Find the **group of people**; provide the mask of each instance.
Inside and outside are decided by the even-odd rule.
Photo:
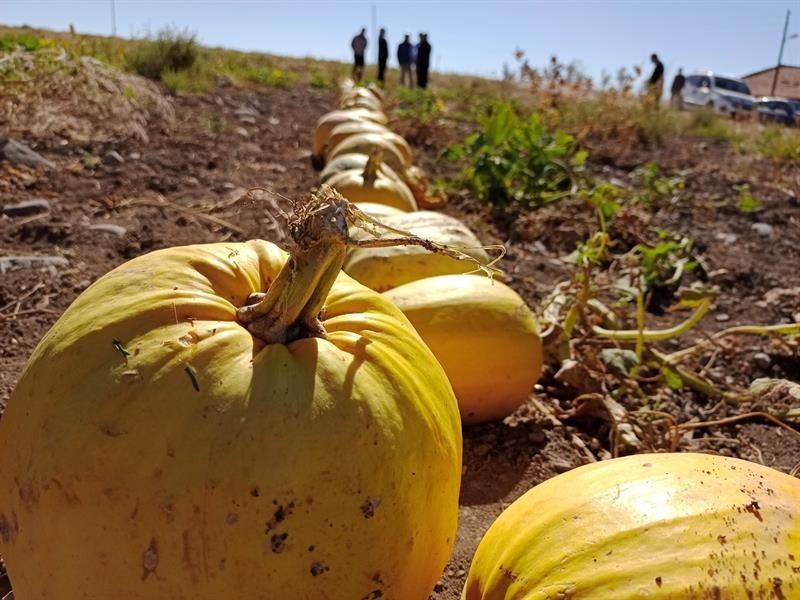
[[[651,54],[651,61],[654,66],[653,71],[647,83],[647,94],[650,101],[656,106],[660,104],[663,88],[664,66],[656,53]],[[680,67],[673,80],[670,91],[670,105],[679,110],[683,110],[683,97],[682,93],[686,80]]]
[[[432,48],[426,33],[420,33],[417,45],[411,42],[410,35],[406,34],[403,41],[397,47],[397,59],[400,69],[400,83],[409,87],[427,88],[431,54]],[[367,45],[366,30],[365,28],[353,38],[351,45],[354,54],[353,79],[357,82],[362,80],[365,63],[365,56]],[[378,42],[378,80],[382,85],[385,81],[386,70],[389,57],[389,46],[386,37],[386,30],[381,27]]]

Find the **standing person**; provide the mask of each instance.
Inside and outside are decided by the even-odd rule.
[[[385,37],[386,30],[381,27],[379,35],[378,65],[378,80],[381,84],[385,84],[385,74],[388,58],[388,43]]]
[[[428,75],[430,64],[430,57],[432,48],[427,39],[427,33],[421,33],[416,58],[417,83],[418,87],[424,89],[427,87],[428,79]]]
[[[401,72],[400,84],[404,85],[407,79],[408,81],[407,86],[413,88],[414,84],[411,69],[411,61],[412,45],[410,41],[410,36],[406,34],[403,41],[398,45],[397,52],[397,57]]]
[[[360,82],[363,75],[365,50],[367,46],[366,32],[366,28],[362,28],[361,32],[352,39],[351,45],[354,55],[354,65],[352,74],[353,78],[356,82]]]
[[[654,68],[650,78],[647,84],[647,92],[648,100],[652,102],[655,106],[658,106],[663,92],[663,79],[664,67],[657,54],[653,53],[650,58],[652,63],[654,64]]]
[[[679,70],[673,81],[671,88],[671,106],[679,110],[683,110],[683,102],[682,91],[685,85],[685,77],[682,72],[682,69],[679,68]]]

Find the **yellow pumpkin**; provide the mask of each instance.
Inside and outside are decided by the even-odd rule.
[[[397,308],[339,271],[345,252],[344,201],[332,199],[291,229],[300,249],[289,262],[284,251],[264,241],[202,245],[160,250],[123,264],[90,286],[66,311],[36,348],[0,423],[0,547],[18,600],[59,599],[187,600],[309,598],[427,598],[449,556],[455,533],[460,473],[460,426],[455,400],[442,369]]]
[[[404,211],[384,204],[373,203],[369,202],[360,202],[353,205],[366,214],[375,219],[380,221],[388,217],[402,214],[406,214]]]
[[[444,275],[414,281],[385,292],[384,296],[401,309],[444,368],[455,392],[463,423],[473,423],[499,419],[510,414],[526,401],[541,373],[542,359],[542,346],[535,317],[520,296],[506,285],[483,276],[467,275]]]
[[[382,101],[377,98],[375,94],[363,87],[357,87],[343,94],[339,102],[340,108],[363,108],[371,110],[382,110]]]
[[[334,176],[342,172],[353,170],[364,170],[369,160],[369,156],[365,154],[350,153],[338,156],[327,163],[320,174],[320,183],[325,183]],[[389,178],[401,182],[404,180],[394,170],[381,160],[379,172]]]
[[[327,148],[335,148],[339,143],[350,137],[366,133],[370,133],[395,135],[385,125],[368,121],[351,121],[338,125],[331,130],[328,140]]]
[[[781,599],[800,598],[800,480],[778,471],[742,460],[702,454],[640,454],[583,466],[535,486],[503,512],[486,533],[475,554],[462,597],[466,600],[541,600],[560,598],[596,600],[671,599],[681,600],[770,598]]]
[[[391,246],[384,248],[354,248],[349,252],[344,268],[347,273],[361,283],[378,291],[384,291],[412,281],[438,275],[469,272],[477,269],[473,262],[456,260],[448,256],[431,252],[419,246]],[[457,219],[438,212],[419,211],[390,216],[380,220],[386,225],[398,230],[406,231],[417,236],[458,250],[484,264],[489,263],[489,257],[474,233]],[[397,238],[398,234],[391,231],[383,231],[381,237]],[[358,240],[373,237],[365,233],[353,233]]]
[[[335,146],[326,150],[325,160],[330,161],[339,156],[352,153],[357,153],[369,155],[377,148],[383,152],[383,161],[389,165],[395,172],[401,173],[411,166],[412,157],[410,148],[405,140],[401,136],[391,133],[364,133],[348,137]]]
[[[325,154],[330,134],[334,127],[343,123],[364,121],[386,125],[387,119],[384,113],[377,111],[362,109],[348,109],[346,110],[338,110],[330,112],[324,115],[318,120],[314,130],[312,141],[312,163],[315,168],[319,170],[324,166]]]
[[[336,190],[343,196],[354,203],[365,202],[384,204],[405,211],[415,211],[417,206],[412,194],[405,184],[400,181],[388,177],[380,171],[381,152],[377,149],[369,159],[364,169],[344,171],[329,178],[325,183]]]

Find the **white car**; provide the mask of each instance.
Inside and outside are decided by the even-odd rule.
[[[684,105],[706,107],[716,111],[736,116],[747,116],[753,113],[755,100],[745,82],[737,78],[720,76],[710,72],[689,75],[686,79],[682,93]]]

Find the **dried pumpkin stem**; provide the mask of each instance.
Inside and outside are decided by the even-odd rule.
[[[380,148],[375,148],[371,153],[363,171],[362,177],[366,187],[373,187],[377,179],[382,160],[383,152]]]
[[[266,343],[286,343],[302,337],[325,335],[320,317],[327,296],[343,265],[348,241],[347,224],[347,202],[339,195],[326,190],[312,198],[309,203],[298,205],[289,220],[289,229],[295,248],[290,252],[291,256],[265,294],[254,303],[237,309],[237,317],[252,334]]]

